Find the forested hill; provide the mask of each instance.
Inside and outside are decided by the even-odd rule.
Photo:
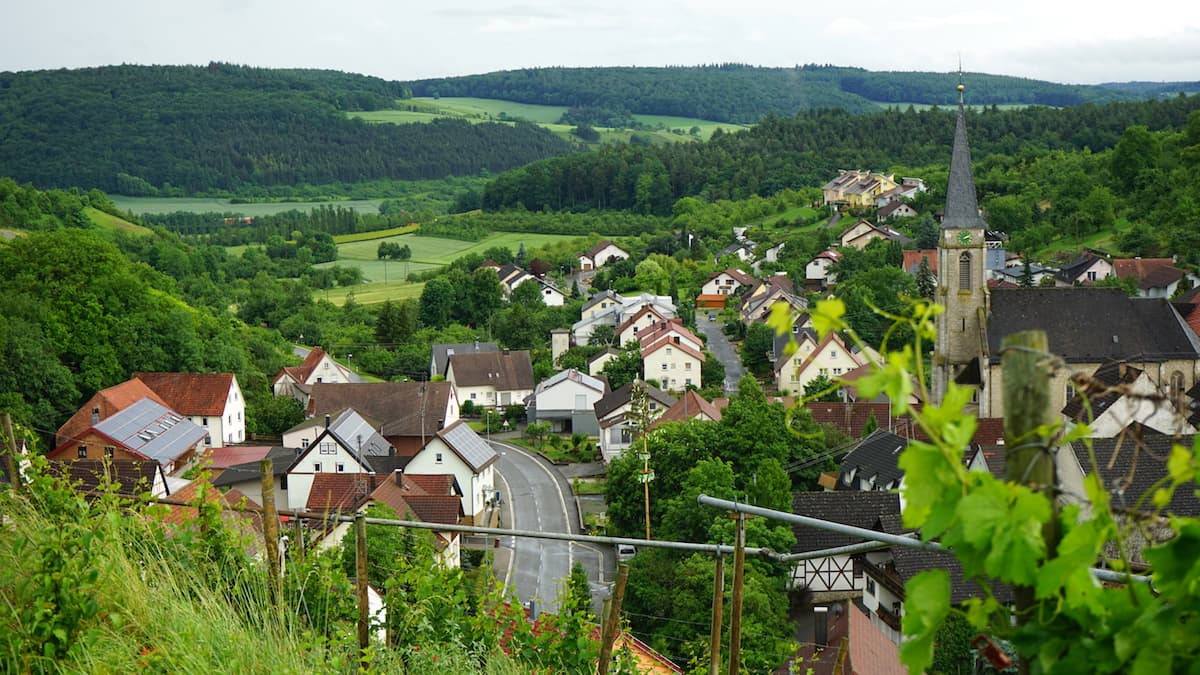
[[[949,159],[954,125],[952,108],[900,111],[895,109],[865,116],[833,110],[806,112],[790,118],[770,116],[749,130],[731,134],[715,134],[709,142],[645,147],[629,145],[602,148],[596,152],[549,159],[501,174],[485,187],[483,208],[494,210],[512,208],[570,210],[627,209],[660,215],[670,215],[673,202],[682,197],[697,196],[707,199],[743,199],[752,195],[771,195],[784,189],[819,186],[835,175],[838,169],[944,166]],[[1180,131],[1188,121],[1189,114],[1200,108],[1199,96],[1177,96],[1167,100],[1080,106],[1062,109],[1039,107],[967,112],[973,158],[1006,155],[1021,159],[1052,151],[1102,150],[1115,146],[1129,126],[1142,125],[1153,131]]]
[[[130,195],[220,192],[258,194],[274,186],[322,185],[384,179],[421,179],[499,171],[571,150],[569,144],[537,126],[441,120],[423,125],[375,125],[347,118],[345,111],[392,107],[410,93],[403,85],[374,78],[331,71],[262,69],[220,64],[205,66],[119,66],[88,69],[0,73],[0,174],[43,187],[83,187]]]
[[[725,122],[752,123],[770,113],[789,116],[804,110],[837,108],[853,112],[877,111],[890,104],[948,104],[956,102],[958,73],[908,72],[873,72],[858,68],[810,65],[793,68],[767,68],[736,64],[710,66],[654,68],[544,68],[504,71],[460,77],[414,81],[406,84],[415,96],[466,96],[634,113],[684,116]],[[1138,92],[1086,85],[1068,85],[1015,77],[970,73],[963,76],[970,84],[972,104],[1023,104],[1063,106],[1151,97]]]

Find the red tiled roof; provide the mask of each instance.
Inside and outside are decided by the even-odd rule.
[[[1139,288],[1145,289],[1160,288],[1165,288],[1183,277],[1184,271],[1174,266],[1174,260],[1167,258],[1137,258],[1133,259],[1116,259],[1112,261],[1115,275],[1120,278],[1133,277],[1138,281]]]
[[[891,403],[857,402],[846,403],[832,402],[818,402],[814,401],[804,405],[818,424],[829,424],[853,439],[862,437],[868,421],[874,415],[878,429],[894,429],[899,435],[907,437],[912,435],[913,424],[908,416],[893,416]]]
[[[450,495],[455,493],[455,477],[451,474],[411,474],[407,473],[402,475],[406,484],[411,484],[414,490],[428,494],[443,495]]]
[[[243,511],[240,515],[247,518],[261,530],[261,517],[256,514],[248,514],[244,510],[253,510],[261,508],[259,504],[236,489],[223,492],[206,483],[207,488],[204,494],[204,503],[208,504],[218,501],[223,502],[223,508],[236,511]],[[170,524],[179,525],[189,524],[198,517],[197,507],[170,505],[163,521]],[[170,495],[170,500],[176,502],[195,503],[202,480],[196,480]]]
[[[714,404],[707,401],[693,390],[688,390],[676,403],[669,408],[650,426],[651,431],[662,423],[693,420],[702,415],[712,421],[720,421],[722,413]]]
[[[666,317],[651,305],[643,305],[627,320],[618,327],[614,334],[618,336],[639,320],[643,314],[651,313],[658,317],[658,321],[667,321]]]
[[[281,376],[286,373],[296,382],[302,384],[306,383],[311,374],[326,354],[320,347],[315,347],[308,354],[300,366],[282,368],[278,374],[273,378],[272,382],[278,381]]]
[[[936,274],[938,269],[938,257],[936,249],[910,249],[902,251],[903,255],[902,268],[907,272],[911,272],[918,268],[923,258],[927,260],[931,271]]]
[[[305,509],[310,512],[317,513],[350,511],[358,507],[372,491],[371,487],[372,475],[361,473],[315,473]]]
[[[159,372],[135,372],[133,377],[143,382],[152,390],[167,401],[168,407],[184,415],[221,416],[224,412],[234,379],[231,373],[181,373]]]
[[[263,460],[271,450],[270,446],[239,446],[235,447],[224,447],[212,448],[206,451],[201,459],[201,463],[207,463],[211,468],[218,469],[227,468],[234,465]]]
[[[685,343],[675,343],[668,340],[660,340],[655,343],[642,349],[641,352],[643,359],[665,347],[674,347],[695,358],[702,362],[707,361],[704,354]]]

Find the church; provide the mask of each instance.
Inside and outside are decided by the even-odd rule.
[[[1071,376],[1080,372],[1090,375],[1107,362],[1121,361],[1140,369],[1161,392],[1177,398],[1196,384],[1200,369],[1200,340],[1166,298],[1130,298],[1119,288],[1092,287],[1038,288],[988,288],[985,264],[988,229],[978,206],[964,114],[963,85],[959,84],[959,102],[943,220],[939,235],[936,301],[946,307],[937,322],[938,334],[932,359],[931,385],[933,401],[941,402],[951,382],[976,388],[974,403],[979,417],[1003,417],[1000,341],[1008,334],[1035,329],[1046,331],[1050,351],[1064,364],[1054,371],[1050,405],[1057,414],[1074,395]]]

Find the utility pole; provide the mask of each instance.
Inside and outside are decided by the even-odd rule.
[[[739,674],[740,664],[741,615],[742,609],[744,573],[745,545],[745,513],[738,512],[732,516],[737,520],[732,600],[730,630],[730,647],[729,674],[734,675]]]
[[[719,675],[720,667],[720,654],[723,611],[724,573],[724,559],[719,553],[716,557],[712,606],[712,613],[710,639],[710,660],[709,675]]]
[[[627,562],[620,562],[618,566],[618,574],[608,611],[602,627],[602,641],[598,665],[598,675],[607,675],[612,658],[613,643],[620,628],[620,621],[619,617],[628,576],[629,566]]]
[[[367,565],[366,530],[365,514],[359,513],[355,518],[356,558],[356,584],[358,607],[358,615],[357,632],[360,661],[365,664],[369,642],[369,607]]]
[[[263,524],[264,542],[270,582],[270,596],[273,603],[277,603],[282,596],[280,551],[279,546],[279,524],[274,495],[273,461],[269,458],[261,460],[260,466],[261,476],[261,488],[263,512]]]
[[[1042,529],[1047,559],[1055,557],[1058,540],[1058,511],[1052,490],[1057,484],[1054,459],[1046,439],[1037,431],[1050,423],[1050,380],[1047,363],[1050,358],[1047,337],[1045,331],[1024,331],[1006,336],[1001,343],[1002,391],[1005,414],[1006,478],[1046,494],[1051,504],[1052,516]],[[1027,622],[1036,604],[1035,589],[1027,586],[1015,586],[1014,592],[1017,620],[1022,624]],[[1022,658],[1019,663],[1019,673],[1031,673],[1029,660]]]

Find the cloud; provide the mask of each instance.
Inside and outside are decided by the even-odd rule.
[[[838,17],[825,26],[824,32],[839,35],[846,35],[865,32],[870,29],[868,24],[859,19],[848,17]]]
[[[1135,79],[1160,81],[1181,80],[1195,81],[1200,68],[1200,29],[1189,28],[1177,33],[1143,38],[1080,42],[1026,49],[998,56],[1020,65],[1012,70],[1038,73],[1029,76],[1079,83],[1092,83]]]
[[[951,27],[977,26],[982,25],[991,27],[1000,24],[1008,23],[1009,18],[1003,15],[986,12],[977,11],[973,12],[934,16],[910,16],[891,23],[889,29],[903,31],[931,31]]]

